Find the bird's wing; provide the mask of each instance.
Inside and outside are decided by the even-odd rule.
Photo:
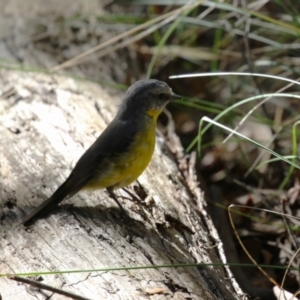
[[[52,196],[45,201],[23,220],[23,224],[26,226],[30,224],[33,219],[40,217],[48,212],[52,208],[57,205],[68,196],[72,196],[85,186],[92,177],[94,176],[95,172],[101,173],[101,170],[105,170],[108,165],[109,160],[113,158],[114,156],[127,151],[134,139],[138,130],[136,122],[119,120],[114,119],[108,126],[100,136],[82,156],[77,163],[67,180],[54,192]]]
[[[114,119],[98,138],[82,156],[77,163],[67,180],[69,188],[69,196],[73,195],[86,185],[91,178],[95,175],[95,172],[99,173],[107,167],[111,159],[118,154],[126,152],[134,140],[138,130],[135,122],[127,120]]]

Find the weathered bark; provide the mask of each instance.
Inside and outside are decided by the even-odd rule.
[[[183,156],[181,147],[170,125],[168,135],[168,143],[160,134],[152,162],[132,189],[146,202],[140,203],[130,199],[124,191],[118,191],[122,204],[132,219],[131,225],[123,218],[118,207],[105,191],[81,192],[63,203],[49,215],[37,221],[34,226],[26,230],[20,223],[23,218],[50,195],[67,176],[77,160],[111,120],[121,99],[121,94],[88,82],[80,82],[64,77],[2,70],[0,74],[0,90],[2,94],[0,103],[0,273],[15,273],[41,271],[92,269],[111,267],[140,266],[202,262],[217,262],[221,244],[210,220],[205,211],[205,203],[196,181],[191,160]],[[148,269],[137,270],[53,275],[42,275],[44,283],[65,289],[92,299],[205,299],[237,299],[241,292],[225,268],[207,267],[203,268],[189,267]],[[43,299],[51,293],[28,289],[26,285],[16,283],[6,278],[0,278],[0,293],[3,299]],[[50,299],[63,299],[63,296],[55,295]]]

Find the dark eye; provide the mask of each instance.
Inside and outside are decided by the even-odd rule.
[[[168,95],[164,93],[160,93],[159,95],[159,99],[162,100],[167,100],[168,99]]]

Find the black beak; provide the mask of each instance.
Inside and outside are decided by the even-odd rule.
[[[182,99],[182,96],[178,95],[174,93],[172,93],[170,98],[171,102],[173,100],[177,100]]]

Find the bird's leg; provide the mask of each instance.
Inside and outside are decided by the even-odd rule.
[[[138,196],[129,191],[128,189],[123,187],[122,189],[130,196],[134,199],[138,201],[139,202],[140,202],[144,203],[145,201]]]
[[[127,216],[127,213],[126,212],[118,200],[117,197],[114,192],[113,187],[110,187],[106,188],[106,189],[109,195],[117,204],[124,215]]]

